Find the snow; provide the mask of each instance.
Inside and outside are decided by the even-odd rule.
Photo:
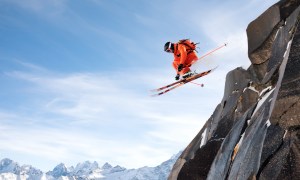
[[[65,176],[61,176],[61,178],[59,179],[65,180],[69,180],[69,178]]]
[[[255,92],[259,93],[259,91],[254,88],[256,87],[251,86],[247,88]]]
[[[99,169],[97,169],[93,171],[94,172],[87,177],[90,179],[96,179],[99,178],[97,179],[102,178],[105,177],[101,174],[101,170]]]
[[[270,91],[272,88],[272,86],[268,86],[267,88],[263,89],[259,95],[259,97],[265,94],[266,91]]]
[[[249,89],[259,94],[259,91],[254,88],[256,87],[250,86],[245,88],[244,88],[243,92],[244,92],[248,89]]]
[[[201,137],[202,137],[201,141],[200,148],[204,145],[205,145],[206,141],[205,142],[206,138],[207,127],[202,134]]]
[[[262,97],[261,98],[258,102],[258,103],[252,115],[252,118],[260,108],[261,106],[265,101],[272,93],[275,89],[274,87],[271,91],[270,88],[271,90],[271,86],[270,86],[266,88],[259,94],[261,95],[264,94],[264,96]],[[270,91],[265,94],[264,93],[267,91],[269,90]]]
[[[30,179],[28,175],[18,175],[11,173],[4,173],[0,174],[0,180],[25,180]],[[38,178],[34,178],[30,180],[36,179]]]
[[[253,81],[252,83],[252,81],[248,82],[250,83],[250,86],[249,86],[245,88],[244,87],[243,93],[248,89],[249,89],[259,94],[259,91],[254,88],[256,87],[252,86]]]
[[[252,120],[247,120],[247,125],[249,125],[251,121]]]
[[[233,161],[236,155],[239,150],[239,149],[244,138],[245,133],[243,133],[239,141],[236,145],[234,149],[234,151],[232,155],[232,159]]]
[[[12,173],[4,173],[0,174],[0,180],[13,180],[17,179],[17,175],[16,175]]]
[[[269,102],[271,102],[273,99],[274,98],[270,98]]]
[[[286,50],[283,56],[284,57],[288,56],[287,55],[287,53],[289,53],[290,46],[291,46],[292,41],[291,39],[288,43]]]
[[[47,178],[46,174],[43,173],[42,178],[41,176],[41,180],[47,180]]]
[[[274,39],[276,39],[277,36],[279,31],[282,27],[279,27],[281,28],[277,30],[276,34]]]
[[[285,130],[285,132],[283,137],[284,139],[286,135],[288,131],[288,130]]]
[[[266,124],[268,128],[271,124],[270,120],[269,119],[266,123]]]
[[[244,138],[245,133],[243,133],[238,143],[237,144],[239,148]]]

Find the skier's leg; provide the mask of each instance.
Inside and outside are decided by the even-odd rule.
[[[190,68],[188,67],[184,67],[180,73],[182,74],[180,75],[182,75],[190,71]]]

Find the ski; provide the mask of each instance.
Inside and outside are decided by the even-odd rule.
[[[204,76],[208,74],[217,68],[217,67],[214,68],[209,70],[195,75],[190,77],[173,83],[163,87],[157,89],[151,90],[154,91],[160,91],[166,89],[165,91],[160,92],[156,94],[150,95],[153,97],[159,96],[168,92],[183,85],[199,78]]]
[[[183,85],[185,83],[180,83],[170,88],[165,90],[166,91],[160,92],[156,94],[151,95],[151,97],[154,97],[162,95],[174,89]]]
[[[180,80],[175,82],[159,88],[151,90],[151,92],[158,92],[162,90],[166,89],[179,83],[181,83],[190,79],[195,76],[198,76],[209,71],[210,72],[216,69],[218,66],[216,66],[216,67],[207,71],[203,72],[199,74],[197,74],[188,78]]]
[[[153,92],[158,92],[162,90],[166,89],[175,85],[182,82],[186,81],[188,78],[187,79],[183,79],[175,82],[167,85],[160,88],[151,90]]]

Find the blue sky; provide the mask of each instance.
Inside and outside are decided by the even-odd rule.
[[[74,0],[0,0],[0,81],[1,85],[0,98],[0,159],[8,157],[22,164],[30,164],[45,171],[51,170],[62,161],[69,167],[85,160],[96,161],[101,165],[107,162],[129,168],[136,168],[144,166],[155,166],[166,160],[187,146],[213,112],[215,108],[222,98],[226,73],[239,66],[246,68],[250,65],[247,55],[247,46],[246,29],[247,25],[276,1],[272,0],[261,1],[257,0],[200,1],[194,0],[181,1],[177,0],[169,1],[154,0],[150,1],[132,0],[128,1],[114,0],[88,0],[84,1]],[[159,98],[151,98],[148,90],[173,82],[175,73],[171,66],[173,57],[163,51],[163,46],[166,41],[176,41],[185,38],[190,38],[200,43],[199,56],[228,41],[229,46],[195,64],[195,69],[202,71],[218,65],[218,69],[210,75],[195,82],[206,84],[204,88],[189,84]]]

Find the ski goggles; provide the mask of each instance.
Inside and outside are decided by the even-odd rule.
[[[166,49],[165,51],[169,53],[173,53],[173,50],[170,48]]]

